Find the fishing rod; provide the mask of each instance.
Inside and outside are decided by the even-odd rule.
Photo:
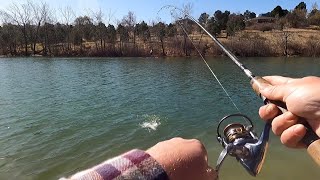
[[[254,132],[254,126],[251,119],[245,115],[239,113],[226,116],[219,121],[217,128],[217,140],[224,148],[220,154],[218,158],[217,163],[215,169],[218,174],[220,169],[226,157],[229,155],[236,158],[240,162],[250,175],[255,176],[259,173],[263,165],[266,154],[271,126],[270,122],[266,123],[264,129],[259,138]],[[177,21],[180,26],[189,39],[200,56],[228,97],[237,110],[240,112],[239,108],[236,105],[211,68],[205,59],[202,55],[200,51],[195,45],[182,24],[178,21]],[[223,133],[224,137],[220,135],[220,127],[223,122],[234,117],[241,118],[245,120],[248,125],[246,126],[240,123],[236,123],[228,124],[224,129]],[[247,69],[241,64],[240,64],[243,69]],[[249,70],[248,75],[252,76]]]
[[[252,176],[256,176],[260,171],[264,162],[265,157],[268,145],[269,135],[271,127],[271,120],[267,121],[259,138],[253,131],[254,126],[251,119],[245,115],[241,114],[232,114],[227,116],[226,116],[219,121],[217,128],[217,140],[224,148],[220,154],[217,161],[216,170],[218,172],[225,158],[229,155],[236,158]],[[174,6],[168,5],[161,8],[160,10],[170,8],[172,17],[175,10],[178,10],[184,14],[184,20],[185,19],[189,19],[195,23],[216,43],[250,80],[251,85],[256,94],[262,99],[264,104],[275,104],[281,112],[279,115],[288,111],[285,102],[269,100],[260,93],[260,87],[268,85],[272,85],[268,81],[259,76],[255,76],[248,68],[243,65],[233,53],[223,46],[221,42],[204,28],[199,22],[187,13]],[[320,140],[316,133],[312,129],[310,125],[305,120],[304,125],[307,131],[302,141],[306,146],[309,154],[318,165],[320,165]],[[179,21],[183,19],[179,17],[178,23],[195,48],[198,53],[220,85],[235,107],[239,110],[228,93],[222,85],[219,80],[210,67],[198,48],[195,45],[185,29]],[[229,124],[223,129],[223,137],[220,132],[220,127],[222,123],[232,117],[236,117],[244,119],[248,125],[244,125],[240,123],[233,123]]]
[[[194,22],[213,40],[227,55],[246,75],[250,80],[251,85],[256,94],[262,99],[264,104],[275,104],[281,112],[279,115],[288,111],[285,103],[281,101],[278,101],[270,100],[263,96],[260,92],[260,87],[264,87],[267,85],[271,85],[271,83],[259,76],[255,76],[250,70],[243,65],[233,53],[223,46],[221,42],[214,36],[207,31],[200,23],[191,16],[187,15],[187,19],[188,18]],[[301,141],[307,148],[307,150],[309,154],[318,165],[320,165],[320,139],[317,134],[313,131],[310,125],[305,121],[303,123],[306,129],[306,133],[304,137],[303,137]],[[267,124],[269,123],[268,121]]]

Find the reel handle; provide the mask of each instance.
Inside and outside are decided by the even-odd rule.
[[[320,140],[319,136],[315,133],[311,127],[307,122],[308,121],[304,121],[301,123],[305,126],[306,130],[306,134],[301,141],[307,146],[308,155],[309,154],[316,163],[320,166]],[[284,113],[288,111],[285,103],[281,101],[276,101],[267,99],[266,97],[262,96],[259,90],[259,86],[261,86],[261,84],[266,84],[270,85],[270,83],[266,80],[261,77],[257,76],[252,79],[250,83],[251,83],[253,89],[258,96],[263,100],[264,104],[269,104],[271,103],[276,105],[282,113]]]

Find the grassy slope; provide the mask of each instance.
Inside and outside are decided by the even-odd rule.
[[[288,51],[290,55],[301,55],[300,51],[311,51],[310,48],[320,49],[320,31],[311,29],[286,29],[282,31],[276,30],[263,32],[256,30],[245,30],[237,32],[235,36],[226,38],[226,34],[224,33],[220,34],[218,37],[219,40],[228,47],[235,51],[242,45],[242,50],[237,51],[243,51],[243,49],[248,49],[250,51],[254,51],[254,47],[251,47],[252,49],[249,49],[251,45],[247,44],[251,42],[254,43],[259,40],[265,43],[268,47],[272,54],[265,54],[268,56],[280,56],[284,55],[284,44],[285,35],[284,31],[288,34],[288,46],[290,46]],[[190,37],[196,45],[199,45],[199,41],[201,40],[201,45],[200,50],[206,44],[209,48],[205,54],[211,56],[220,55],[219,48],[217,48],[212,40],[207,35],[194,31],[190,36]],[[167,56],[183,56],[184,54],[182,49],[183,47],[183,36],[178,36],[173,38],[166,38],[165,43],[165,49]],[[152,48],[155,55],[160,55],[162,51],[160,42],[158,41],[156,37],[152,37],[151,42],[144,42],[137,37],[136,44],[139,49],[144,51],[147,56],[149,52]],[[84,42],[83,44],[84,50],[89,51],[94,51],[96,48],[96,42]],[[235,42],[238,43],[238,47],[231,47]],[[37,45],[37,50],[41,50],[43,46]],[[80,47],[75,47],[76,51]],[[132,46],[132,43],[128,43],[128,44]],[[194,55],[195,51],[192,52]]]

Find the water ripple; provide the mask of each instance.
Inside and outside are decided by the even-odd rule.
[[[181,136],[187,138],[199,138],[204,142],[210,155],[219,153],[220,147],[214,140],[216,122],[225,115],[236,111],[210,73],[199,59],[170,59],[126,58],[122,59],[110,58],[79,58],[33,59],[15,58],[15,59],[0,59],[0,141],[1,146],[0,157],[0,179],[54,179],[70,174],[133,148],[145,149],[159,141],[176,136]],[[257,108],[261,103],[252,92],[245,77],[227,60],[223,58],[208,60],[210,64],[238,106],[240,110],[257,119]],[[280,74],[284,69],[269,65],[275,62],[271,60],[258,64],[268,70],[267,74]],[[312,69],[313,74],[318,76],[320,72],[310,61],[303,64],[306,69]],[[310,165],[304,164],[303,172],[310,174],[319,174],[317,170]],[[286,62],[286,69],[296,69],[293,62]],[[248,60],[249,67],[257,61]],[[257,121],[259,128],[263,123]],[[209,161],[215,161],[215,155]],[[252,67],[256,71],[260,70]]]

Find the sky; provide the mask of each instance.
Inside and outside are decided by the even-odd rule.
[[[59,21],[59,9],[67,6],[71,7],[77,16],[88,14],[93,11],[98,11],[100,8],[104,14],[104,18],[106,23],[116,24],[117,20],[120,20],[131,11],[136,15],[138,23],[143,20],[148,23],[159,20],[169,23],[173,20],[168,11],[159,11],[164,5],[173,5],[179,7],[190,2],[193,7],[192,15],[197,19],[201,13],[205,12],[211,15],[217,10],[228,10],[235,13],[243,13],[246,9],[254,12],[258,15],[262,13],[268,12],[278,5],[286,9],[292,9],[302,1],[300,0],[42,0],[42,2],[46,2],[50,7],[51,9],[55,9],[57,18]],[[0,0],[0,9],[4,10],[9,7],[13,3],[23,4],[26,0]],[[315,2],[320,6],[320,0],[303,0],[307,4],[307,8],[310,9]]]

